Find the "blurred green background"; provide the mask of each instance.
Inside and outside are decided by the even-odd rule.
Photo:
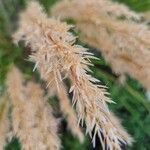
[[[145,91],[139,83],[133,79],[132,80],[129,76],[125,85],[121,86],[118,82],[119,77],[113,74],[110,67],[104,60],[99,53],[97,55],[101,57],[101,59],[97,61],[92,62],[96,65],[90,69],[94,70],[92,75],[101,80],[103,84],[107,85],[112,98],[117,104],[113,104],[109,107],[114,111],[116,115],[120,117],[124,126],[127,130],[133,137],[135,141],[132,147],[125,148],[131,150],[150,150],[150,103],[147,99],[145,95]],[[28,54],[24,50],[24,48],[19,48],[12,43],[11,35],[17,26],[18,13],[23,10],[27,1],[25,0],[0,0],[0,95],[5,91],[5,81],[6,75],[12,64],[16,64],[24,73],[25,77],[28,79],[37,78],[38,81],[37,72],[33,73],[32,70],[34,64],[30,62],[26,61]],[[63,121],[61,129],[62,149],[65,150],[93,150],[89,137],[87,135],[85,142],[82,144],[79,143],[78,139],[74,138],[66,128],[66,122],[64,119]],[[150,11],[150,0],[118,0],[118,1],[127,5],[132,9],[138,12]],[[13,137],[12,141],[7,144],[6,150],[20,150],[21,148],[18,139],[14,138]],[[40,0],[40,2],[45,8],[47,12],[52,4],[56,2],[56,0]],[[52,105],[57,105],[57,99],[52,99]],[[99,143],[95,150],[100,148]],[[57,106],[54,106],[54,109],[58,109]],[[88,47],[88,45],[82,45]]]

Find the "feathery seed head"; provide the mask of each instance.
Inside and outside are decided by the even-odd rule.
[[[52,113],[51,109],[46,102],[43,97],[43,92],[39,85],[35,84],[36,83],[29,82],[25,85],[24,83],[23,85],[23,79],[22,75],[18,69],[14,67],[10,72],[9,72],[7,81],[8,89],[8,93],[13,106],[12,115],[12,122],[14,135],[16,135],[19,139],[21,143],[23,149],[28,150],[34,149],[39,150],[46,150],[44,149],[53,150],[59,150],[60,148],[60,141],[58,137],[57,130],[57,122],[53,116]]]
[[[112,116],[108,109],[107,103],[113,102],[107,97],[107,93],[108,94],[103,86],[97,84],[99,81],[88,74],[89,69],[88,66],[93,64],[89,63],[89,58],[94,58],[93,54],[88,52],[87,50],[81,46],[74,44],[76,38],[69,32],[70,26],[57,20],[53,19],[49,19],[43,12],[40,6],[34,2],[35,3],[30,3],[26,11],[22,13],[20,20],[20,27],[14,35],[14,40],[17,41],[24,40],[26,44],[31,47],[32,51],[30,58],[36,64],[35,66],[39,71],[43,79],[47,81],[48,85],[55,82],[57,88],[57,94],[61,91],[63,80],[66,77],[70,79],[71,83],[70,92],[74,93],[73,94],[72,101],[76,108],[78,119],[79,124],[83,124],[84,120],[86,124],[86,131],[89,135],[93,137],[93,144],[95,143],[95,139],[96,135],[98,135],[105,150],[105,143],[110,150],[117,149],[121,149],[121,143],[130,143],[131,139],[126,132],[122,131],[122,127],[117,124],[113,123]],[[40,8],[34,9],[34,15],[30,14],[35,6]],[[92,131],[94,131],[94,135],[92,135]]]

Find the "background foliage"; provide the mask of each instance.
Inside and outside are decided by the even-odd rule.
[[[133,79],[128,77],[125,85],[120,85],[118,81],[119,77],[113,74],[110,67],[104,60],[99,53],[98,54],[94,48],[89,48],[94,51],[96,55],[100,57],[101,59],[97,61],[92,62],[96,65],[90,69],[94,70],[92,75],[101,80],[103,84],[107,85],[112,98],[117,104],[111,105],[111,109],[120,117],[124,126],[134,138],[135,142],[132,147],[126,149],[137,150],[150,150],[150,103],[147,99],[145,95],[145,91],[139,83]],[[32,72],[33,64],[27,61],[26,61],[28,53],[24,51],[24,48],[19,48],[12,44],[11,33],[16,29],[17,25],[17,20],[18,14],[25,6],[26,0],[0,0],[0,94],[2,94],[5,89],[5,80],[6,74],[11,66],[15,64],[23,71],[26,78],[28,79],[33,78],[38,80],[38,76],[36,72],[34,73]],[[63,127],[59,127],[62,133],[60,136],[62,139],[63,150],[91,150],[92,146],[88,137],[87,136],[85,142],[81,145],[78,140],[71,135],[66,128],[66,123],[63,119]],[[141,12],[149,10],[150,12],[150,0],[118,0],[119,2],[124,3],[129,6],[133,10]],[[14,137],[11,142],[6,145],[6,150],[20,150],[21,148],[19,141]],[[41,4],[43,4],[48,13],[49,8],[52,4],[56,2],[56,0],[40,0]],[[55,98],[50,101],[57,111],[57,101]],[[101,149],[98,145],[95,149]],[[82,44],[87,47],[89,46],[82,43]]]

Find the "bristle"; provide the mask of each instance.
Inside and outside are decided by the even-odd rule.
[[[83,143],[84,139],[83,133],[82,133],[80,128],[77,123],[77,117],[73,109],[72,108],[71,103],[70,105],[69,99],[67,95],[67,92],[65,86],[63,84],[60,86],[60,90],[57,94],[59,98],[60,102],[60,106],[61,110],[67,118],[67,120],[68,126],[72,133],[76,136],[77,136],[81,143]]]

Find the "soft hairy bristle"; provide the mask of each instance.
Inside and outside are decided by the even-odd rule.
[[[74,135],[79,139],[82,144],[84,140],[84,138],[83,134],[80,128],[77,123],[77,118],[76,114],[72,108],[69,97],[68,96],[67,91],[65,85],[66,84],[60,83],[59,84],[60,89],[58,92],[57,87],[54,77],[54,75],[52,72],[51,76],[49,73],[49,79],[47,78],[44,79],[49,82],[51,80],[50,86],[48,86],[48,95],[50,96],[54,96],[54,95],[58,97],[59,99],[60,107],[61,111],[66,118],[68,126],[68,127],[71,131],[73,135]]]

